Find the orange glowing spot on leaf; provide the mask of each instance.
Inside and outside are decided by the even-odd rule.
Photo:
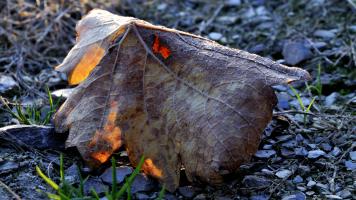
[[[142,167],[142,168],[144,172],[149,174],[157,178],[158,178],[162,177],[162,170],[157,167],[153,162],[152,159],[145,159],[144,163]]]
[[[170,56],[171,52],[169,48],[166,46],[160,43],[160,41],[157,35],[155,35],[154,40],[154,42],[152,46],[152,49],[154,53],[158,53],[165,59],[166,59]]]
[[[74,85],[78,84],[87,78],[92,70],[93,70],[100,61],[104,55],[106,51],[97,44],[93,44],[92,46],[88,47],[89,48],[78,63],[70,74],[68,78],[68,81],[70,85]]]
[[[96,160],[100,162],[101,163],[103,163],[107,161],[111,154],[110,152],[105,151],[101,151],[99,152],[95,152],[91,154],[91,157]]]

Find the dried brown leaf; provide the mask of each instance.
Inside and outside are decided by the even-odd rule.
[[[202,181],[214,184],[221,183],[224,175],[235,172],[242,163],[247,162],[257,150],[262,132],[272,116],[272,110],[277,101],[271,85],[309,79],[309,74],[301,69],[287,67],[262,57],[239,50],[225,47],[206,39],[186,33],[150,24],[141,20],[117,16],[103,10],[94,10],[81,20],[78,24],[91,24],[80,29],[79,41],[59,68],[71,75],[78,67],[89,71],[93,70],[89,76],[82,76],[79,80],[84,80],[62,106],[55,116],[55,125],[58,132],[71,131],[65,145],[77,147],[85,160],[95,167],[106,161],[112,153],[124,144],[128,152],[131,162],[135,165],[143,154],[146,159],[143,169],[147,173],[157,178],[165,184],[169,191],[173,191],[179,184],[180,170],[183,165],[190,181]],[[101,60],[97,66],[91,65],[88,70],[77,61],[94,54],[86,49],[97,43],[106,53],[98,57],[97,61]],[[105,27],[107,24],[111,24],[107,31]]]

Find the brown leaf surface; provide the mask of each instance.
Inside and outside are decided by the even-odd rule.
[[[183,165],[190,181],[200,181],[216,184],[221,183],[224,175],[234,172],[243,163],[248,161],[258,148],[261,134],[267,124],[271,120],[273,107],[276,103],[276,98],[271,85],[309,79],[309,74],[302,69],[286,67],[268,59],[239,50],[225,47],[206,39],[186,33],[150,24],[138,19],[117,16],[103,10],[93,10],[78,23],[79,40],[58,70],[66,71],[75,80],[75,71],[85,70],[85,74],[71,84],[82,82],[55,115],[55,125],[58,132],[70,131],[66,146],[76,146],[85,160],[94,167],[106,161],[112,153],[122,145],[126,146],[131,162],[135,165],[143,154],[145,158],[144,171],[162,181],[171,192],[179,185],[180,170]],[[84,66],[81,60],[94,56],[96,61]],[[95,45],[99,46],[105,53],[96,54]]]

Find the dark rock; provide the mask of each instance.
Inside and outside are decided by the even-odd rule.
[[[282,197],[282,200],[304,200],[306,199],[306,195],[302,192],[296,192],[296,193],[286,196]]]
[[[329,199],[344,199],[339,196],[330,194],[329,195],[325,195],[326,198]]]
[[[121,167],[116,167],[116,180],[118,184],[122,183],[128,175],[130,175],[133,171],[132,167],[124,166],[119,166]],[[111,167],[107,169],[100,177],[104,183],[111,185],[113,180],[112,179],[112,167]]]
[[[341,151],[339,147],[334,147],[332,151],[331,150],[330,155],[334,156],[335,157],[339,156],[341,153]]]
[[[231,6],[239,6],[241,4],[241,0],[226,0],[225,3],[226,5]]]
[[[148,194],[140,193],[136,193],[135,196],[137,200],[146,200],[150,199],[150,196],[146,195]]]
[[[304,176],[310,173],[311,171],[310,167],[305,165],[301,165],[299,166],[298,167],[298,173],[302,176]]]
[[[282,148],[281,151],[281,155],[284,157],[289,158],[293,158],[295,156],[295,152],[287,149],[286,148]]]
[[[178,190],[181,195],[187,198],[193,198],[195,194],[195,189],[191,186],[182,186],[184,187],[179,187]]]
[[[285,61],[286,63],[291,65],[295,65],[305,60],[309,59],[312,55],[312,53],[308,47],[302,42],[297,42],[289,41],[291,42],[287,42],[284,44],[282,53]]]
[[[55,133],[54,128],[50,126],[25,125],[11,125],[13,126],[8,126],[0,128],[0,134],[2,138],[7,140],[10,142],[15,142],[22,146],[40,149],[52,149],[63,150],[65,141],[68,135],[64,134]]]
[[[254,195],[250,197],[250,200],[268,200],[269,199],[269,195],[264,194],[260,194],[258,195]]]
[[[308,158],[312,159],[316,159],[326,154],[324,151],[320,150],[311,150],[313,151],[309,151],[308,154]]]
[[[78,166],[76,164],[72,164],[69,168],[66,169],[64,173],[65,175],[65,179],[68,183],[72,184],[81,182],[80,181],[80,174]]]
[[[164,196],[164,199],[167,200],[178,200],[178,198],[174,195],[170,193],[166,192]]]
[[[348,198],[350,198],[352,195],[353,194],[349,191],[351,190],[345,189],[343,190],[342,190],[336,193],[337,195],[345,199]]]
[[[334,105],[340,95],[338,94],[340,93],[334,92],[332,93],[325,98],[324,104],[326,107],[330,107],[330,106]]]
[[[323,150],[328,152],[332,150],[332,146],[328,143],[321,143],[320,146],[322,150],[323,148]]]
[[[242,183],[245,187],[250,188],[262,188],[269,187],[272,182],[271,180],[267,179],[264,177],[252,175],[246,175],[242,181]]]
[[[345,162],[345,168],[346,166],[347,170],[352,170],[350,171],[356,170],[356,162],[353,162],[350,160],[346,161]]]
[[[291,148],[293,148],[297,146],[297,141],[293,139],[290,140],[286,142],[282,143],[282,147]]]
[[[192,200],[206,200],[207,199],[205,194],[199,194]]]
[[[91,194],[91,189],[94,189],[100,196],[100,194],[104,194],[109,189],[108,186],[105,185],[100,178],[96,177],[92,177],[90,176],[84,183],[83,190],[84,188],[84,193],[87,195]]]
[[[255,153],[255,157],[260,158],[269,158],[275,155],[276,153],[276,151],[272,150],[259,150]]]
[[[294,149],[295,153],[295,155],[304,157],[308,155],[308,152],[306,148],[304,147],[299,147]]]
[[[131,186],[131,191],[133,194],[137,192],[147,192],[152,190],[155,186],[154,181],[144,174],[143,173],[139,173],[135,178]]]
[[[247,50],[251,53],[253,53],[257,54],[263,52],[265,49],[266,48],[264,44],[258,44],[254,46],[253,46]]]
[[[309,182],[308,180],[307,187],[309,187],[310,188],[316,185],[316,182],[312,180],[310,180]]]

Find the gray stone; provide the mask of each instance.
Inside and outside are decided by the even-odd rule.
[[[304,147],[299,147],[294,149],[295,153],[295,155],[304,157],[308,155],[308,152],[306,148]]]
[[[356,151],[352,151],[348,154],[350,154],[350,158],[354,161],[356,161]]]
[[[18,83],[10,76],[5,75],[1,74],[0,75],[0,94],[3,94],[15,88],[16,87],[18,87]]]
[[[259,158],[269,158],[275,155],[276,153],[276,151],[272,150],[258,150],[255,154],[256,157]]]
[[[283,197],[282,200],[304,200],[306,199],[306,195],[302,192],[296,192],[296,193],[286,196]]]
[[[150,196],[146,195],[148,194],[140,193],[136,193],[135,195],[136,199],[141,200],[146,200],[150,199]]]
[[[72,184],[81,182],[80,181],[80,174],[78,166],[76,164],[72,164],[71,166],[64,171],[65,176],[65,180],[69,183]]]
[[[329,153],[333,156],[336,157],[340,155],[341,153],[341,151],[339,147],[334,147],[332,151]]]
[[[336,34],[337,30],[317,30],[314,32],[314,36],[319,37],[325,39],[331,39],[335,37],[335,32]]]
[[[311,188],[309,187],[312,187],[316,185],[316,182],[312,180],[310,180],[309,182],[308,180],[307,187]]]
[[[207,199],[205,194],[199,194],[192,200],[206,200]]]
[[[61,98],[66,99],[71,95],[74,90],[74,88],[69,88],[65,89],[61,89],[53,91],[51,94],[54,98]]]
[[[329,195],[325,195],[326,198],[331,199],[344,199],[339,196],[330,194]]]
[[[26,125],[25,125],[13,125],[0,128],[0,136],[4,138],[8,138],[12,143],[14,142],[21,146],[29,146],[33,148],[40,149],[55,149],[60,150],[64,149],[64,145],[67,135],[63,134],[55,133],[54,128],[51,126]]]
[[[284,44],[282,53],[285,61],[286,63],[291,65],[295,65],[305,60],[309,59],[312,55],[311,49],[307,47],[304,42],[297,42],[289,41]]]
[[[313,151],[309,151],[308,154],[308,158],[312,159],[316,159],[326,154],[324,151],[320,150],[311,150]]]
[[[87,195],[91,194],[91,189],[94,189],[100,196],[100,194],[104,194],[109,189],[108,186],[105,185],[100,178],[96,177],[92,177],[90,176],[84,183],[83,190],[84,188],[84,194]]]
[[[133,168],[132,167],[124,166],[119,166],[121,167],[116,167],[116,180],[118,184],[122,183],[125,179],[128,176],[133,172]],[[112,167],[111,167],[107,169],[100,177],[104,183],[106,183],[111,185],[113,181],[112,178]]]
[[[340,96],[339,93],[335,92],[332,93],[325,98],[324,104],[326,107],[330,107],[330,106],[334,105],[339,96]]]
[[[191,186],[182,186],[184,187],[179,187],[178,190],[181,195],[187,198],[193,198],[195,194],[195,189]]]
[[[356,162],[353,162],[350,160],[346,161],[345,162],[345,168],[346,166],[347,170],[352,170],[350,171],[356,170]]]
[[[337,195],[343,198],[350,198],[352,195],[353,194],[349,191],[351,190],[345,189],[343,190],[342,190],[336,193]]]
[[[231,6],[237,6],[241,5],[241,0],[226,0],[225,3],[226,5]]]
[[[6,161],[0,161],[0,174],[8,172],[16,169],[20,167],[19,163],[12,161],[4,160]]]
[[[260,195],[255,195],[251,196],[249,200],[268,200],[269,198],[269,196],[265,194],[258,194]]]
[[[282,148],[281,151],[281,155],[284,157],[289,158],[293,158],[295,156],[295,152],[287,149],[286,148]]]
[[[287,179],[291,174],[292,176],[292,171],[284,169],[285,170],[281,170],[277,172],[276,173],[275,175],[279,178],[283,179]]]
[[[321,143],[320,146],[323,150],[328,152],[332,150],[332,146],[328,143]]]
[[[221,33],[216,32],[212,32],[208,35],[210,39],[215,40],[216,40],[216,41],[221,39],[223,36]]]
[[[303,182],[304,180],[301,176],[298,175],[293,179],[293,183],[298,184]]]
[[[242,183],[245,187],[249,188],[253,188],[257,187],[260,188],[269,187],[272,182],[272,181],[265,178],[266,177],[251,175],[246,175],[242,181]]]
[[[131,186],[131,191],[133,194],[137,192],[147,192],[152,190],[155,186],[155,185],[152,179],[151,179],[146,175],[142,173],[139,173],[135,178]]]
[[[310,173],[311,171],[310,167],[305,165],[301,165],[299,166],[298,167],[298,173],[302,176],[304,176]]]

